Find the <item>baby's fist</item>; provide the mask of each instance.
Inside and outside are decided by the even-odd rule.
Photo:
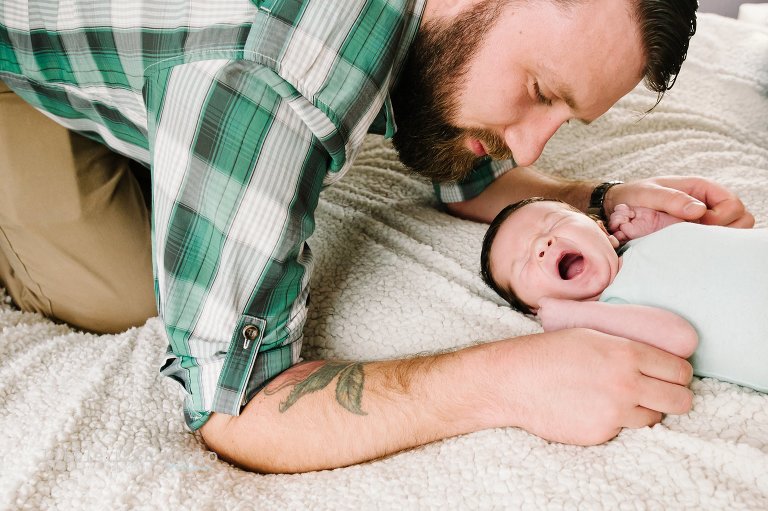
[[[544,297],[539,300],[539,308],[537,311],[537,315],[545,332],[560,330],[572,327],[571,323],[571,301],[554,298]]]

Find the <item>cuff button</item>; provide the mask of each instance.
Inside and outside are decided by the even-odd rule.
[[[258,327],[253,325],[248,325],[243,328],[242,334],[245,340],[242,348],[247,349],[251,342],[255,340],[259,337],[260,331]]]

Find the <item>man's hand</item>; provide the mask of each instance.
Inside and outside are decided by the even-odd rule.
[[[685,360],[648,345],[588,329],[570,329],[477,345],[450,353],[409,359],[365,363],[311,362],[294,366],[274,379],[248,403],[239,418],[214,413],[201,430],[207,445],[225,459],[250,470],[274,472],[295,472],[333,468],[366,461],[447,437],[495,427],[517,426],[551,441],[585,445],[597,444],[613,438],[624,427],[639,428],[659,422],[663,413],[685,413],[691,408],[692,394],[686,387],[691,377],[691,366]]]
[[[516,385],[507,388],[507,393],[517,412],[514,418],[522,428],[546,439],[570,444],[589,445],[602,443],[614,437],[623,427],[638,428],[659,423],[663,413],[683,414],[690,410],[692,403],[692,393],[686,386],[692,377],[692,368],[688,362],[662,350],[640,343],[590,330],[572,329],[521,339],[516,355],[517,359],[511,362],[510,370],[515,376]]]
[[[610,215],[616,205],[623,203],[632,206],[640,206],[664,212],[687,221],[697,221],[704,224],[746,228],[753,228],[755,220],[738,197],[723,186],[704,178],[668,176],[645,179],[614,186],[607,192],[605,200],[606,215]]]

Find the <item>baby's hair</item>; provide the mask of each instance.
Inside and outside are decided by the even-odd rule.
[[[571,209],[580,213],[587,214],[580,211],[569,204],[559,199],[539,197],[531,197],[509,205],[500,211],[490,224],[483,240],[481,254],[481,264],[480,273],[483,281],[510,305],[514,309],[525,314],[533,314],[532,309],[518,297],[513,290],[502,287],[494,278],[490,266],[490,253],[492,245],[501,226],[508,217],[521,208],[531,203],[547,201],[561,203]],[[596,217],[589,215],[592,218],[597,221]]]

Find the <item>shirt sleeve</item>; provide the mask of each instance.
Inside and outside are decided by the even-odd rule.
[[[306,317],[312,256],[306,241],[314,229],[314,212],[330,160],[326,149],[306,123],[307,116],[320,116],[306,99],[267,67],[244,61],[214,60],[179,65],[154,71],[147,78],[144,95],[147,108],[153,179],[153,244],[157,304],[170,342],[161,373],[181,383],[186,391],[184,412],[188,426],[194,430],[203,425],[212,411],[238,416],[242,408],[266,382],[299,360],[303,328]]]
[[[495,161],[485,157],[464,180],[457,182],[433,183],[435,193],[440,202],[445,203],[460,202],[468,200],[478,195],[499,177],[516,166],[513,160],[501,160]]]

